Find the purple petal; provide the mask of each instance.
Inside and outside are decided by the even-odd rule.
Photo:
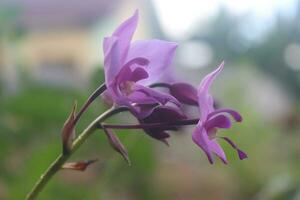
[[[150,115],[154,110],[157,105],[156,102],[152,104],[151,103],[145,104],[138,104],[134,106],[136,113],[136,117],[139,119],[143,119]]]
[[[213,152],[222,160],[224,164],[227,164],[228,163],[227,160],[226,156],[223,149],[222,148],[219,144],[216,139],[213,139],[208,142],[210,142],[209,146],[210,146],[212,152]]]
[[[248,157],[246,153],[239,149],[235,143],[227,137],[220,137],[223,139],[233,147],[231,148],[235,148],[233,149],[237,150],[238,155],[241,160],[246,159]]]
[[[136,82],[140,80],[148,78],[149,75],[148,74],[145,70],[145,69],[139,67],[135,69],[134,70],[131,75],[131,81]]]
[[[192,135],[192,139],[206,154],[210,163],[213,164],[214,161],[213,160],[212,154],[210,146],[210,142],[209,138],[205,129],[202,125],[202,123],[200,120],[196,127]]]
[[[168,94],[158,91],[154,89],[150,88],[137,84],[136,83],[134,88],[137,92],[138,91],[142,92],[155,99],[160,103],[164,105],[165,104],[168,102],[171,102],[178,106],[180,106],[181,105],[179,101],[174,97]]]
[[[126,81],[130,80],[131,75],[132,71],[129,65],[125,65],[127,66],[123,66],[118,73],[116,77],[116,84],[118,85]]]
[[[224,61],[223,61],[216,70],[215,70],[209,74],[204,77],[200,84],[199,89],[199,90],[204,91],[208,91],[210,87],[210,86],[215,78],[222,70],[224,66]]]
[[[148,65],[150,61],[148,59],[141,57],[137,57],[135,58],[134,58],[128,61],[124,66],[125,67],[129,66],[130,67],[136,64],[137,65],[142,66],[146,66]]]
[[[170,135],[166,132],[161,130],[155,129],[144,129],[145,133],[151,137],[155,139],[160,140],[164,142],[166,141],[164,140],[170,137]]]
[[[137,67],[133,69],[132,65],[144,66],[148,64],[149,62],[148,60],[144,58],[139,57],[131,60],[126,63],[119,72],[116,77],[116,83],[119,84],[126,81],[132,81],[136,82],[138,80],[143,79],[148,77],[148,74],[143,68]],[[138,69],[139,69],[138,71],[134,72],[134,71]]]
[[[223,149],[222,148],[215,139],[210,140],[206,131],[204,127],[203,126],[201,121],[199,121],[199,122],[196,127],[196,128],[193,133],[192,136],[193,141],[205,152],[207,156],[210,163],[213,164],[214,161],[213,160],[212,153],[216,154],[223,162],[223,163],[227,164],[227,159]]]
[[[138,11],[136,10],[134,14],[130,18],[125,21],[114,31],[113,36],[117,37],[119,40],[119,48],[121,59],[121,61],[123,64],[127,55],[131,40],[136,29],[138,20]]]
[[[205,127],[208,131],[214,128],[222,128],[227,129],[231,127],[231,122],[230,120],[227,116],[223,115],[217,115],[217,116],[209,120],[205,123]]]
[[[144,122],[151,123],[157,123],[172,122],[178,120],[184,119],[188,118],[177,108],[168,106],[156,106],[151,114],[151,115],[144,119]]]
[[[110,85],[114,80],[121,68],[121,63],[119,51],[118,39],[115,37],[111,37],[109,38],[105,38],[104,41],[104,46],[107,46],[105,51],[104,60],[104,64],[105,82],[108,88]]]
[[[133,104],[146,104],[144,105],[151,104],[156,104],[157,102],[157,100],[153,98],[150,96],[149,96],[142,92],[137,91],[133,91],[132,93],[127,96],[128,98],[132,103]]]
[[[224,64],[224,62],[222,62],[220,66],[214,71],[204,77],[200,84],[199,88],[198,89],[198,101],[201,113],[201,119],[205,121],[208,115],[208,114],[214,110],[213,105],[213,99],[209,93],[209,89],[212,83],[216,76],[220,73],[223,68]]]
[[[150,115],[144,118],[139,120],[141,124],[161,123],[165,123],[182,119],[186,119],[186,116],[179,110],[175,108],[168,106],[156,106],[152,111]],[[166,141],[166,137],[167,139],[170,135],[164,130],[168,130],[171,128],[167,127],[164,127],[166,128],[160,127],[162,128],[144,128],[145,133],[154,138],[160,140],[165,143],[167,144]],[[174,127],[171,127],[172,130],[175,130]]]
[[[224,109],[218,109],[210,113],[209,112],[208,118],[210,118],[220,113],[227,113],[231,115],[234,119],[235,121],[240,122],[242,121],[242,116],[236,111],[232,109],[228,109],[226,108]]]
[[[132,43],[129,50],[128,55],[126,60],[130,60],[136,57],[143,57],[149,60],[150,62],[147,69],[149,76],[149,78],[141,81],[144,85],[148,84],[156,80],[158,80],[163,71],[170,66],[171,62],[172,61],[177,44],[176,43],[159,40],[150,40],[136,41]]]
[[[198,105],[197,90],[192,85],[185,83],[174,83],[176,84],[172,84],[169,89],[170,89],[170,94],[171,94],[181,102],[190,105]]]

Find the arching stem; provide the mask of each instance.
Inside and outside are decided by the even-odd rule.
[[[48,168],[41,176],[32,189],[28,194],[26,198],[28,200],[34,200],[47,184],[56,173],[60,170],[63,165],[74,153],[87,139],[97,128],[97,125],[113,115],[126,110],[128,109],[125,107],[119,107],[117,108],[112,108],[108,110],[95,119],[91,124],[89,124],[87,128],[80,134],[79,135],[73,143],[72,147],[69,153],[67,154],[60,154],[57,158]]]

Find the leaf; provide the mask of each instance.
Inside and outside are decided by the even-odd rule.
[[[70,152],[72,146],[72,142],[75,137],[75,121],[76,113],[77,103],[75,102],[72,110],[70,115],[64,124],[61,134],[63,147],[63,153],[66,154]]]
[[[81,161],[77,162],[73,162],[65,163],[62,167],[62,169],[67,169],[81,171],[85,171],[88,166],[96,162],[97,161],[99,160],[95,159],[92,159],[94,160]]]
[[[104,126],[103,128],[105,133],[109,141],[109,142],[113,149],[114,149],[119,153],[120,153],[125,160],[128,164],[129,165],[131,164],[130,161],[127,151],[117,136],[111,129],[106,129]]]

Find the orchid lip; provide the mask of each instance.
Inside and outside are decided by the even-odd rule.
[[[232,109],[222,108],[224,109],[218,109],[208,114],[207,119],[211,119],[213,117],[222,113],[226,113],[230,115],[234,118],[235,121],[240,122],[243,120],[241,115],[236,111]]]

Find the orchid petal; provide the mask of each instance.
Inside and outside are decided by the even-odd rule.
[[[150,116],[144,119],[145,122],[150,123],[157,123],[172,122],[178,120],[186,119],[187,117],[179,109],[175,107],[165,106],[158,106],[154,108],[154,110]]]
[[[231,127],[231,122],[229,118],[227,116],[223,115],[219,115],[209,120],[205,123],[205,127],[208,131],[214,128],[222,128],[227,129]]]
[[[209,145],[211,149],[211,151],[215,153],[223,162],[225,164],[229,163],[227,161],[227,159],[223,149],[222,148],[219,144],[216,139],[213,139],[209,141]]]
[[[149,60],[150,62],[147,69],[148,69],[149,77],[148,79],[142,81],[143,84],[147,84],[156,80],[158,80],[163,71],[169,67],[173,58],[177,45],[176,43],[159,40],[153,39],[155,40],[150,40],[136,41],[132,43],[129,50],[128,55],[126,60],[130,60],[136,57],[143,57]]]
[[[148,65],[150,61],[148,59],[141,57],[136,57],[132,59],[127,62],[124,66],[125,67],[131,67],[129,68],[134,69],[132,66],[136,65],[135,64],[140,66],[144,66]]]
[[[113,36],[117,37],[119,40],[119,48],[121,59],[121,61],[123,64],[127,55],[130,43],[137,26],[138,18],[138,11],[136,10],[134,14],[130,18],[125,21],[114,31]]]
[[[197,92],[196,87],[195,89],[192,85],[185,83],[174,83],[176,84],[172,84],[169,89],[170,89],[170,94],[172,95],[181,102],[190,105],[198,105],[197,96]]]
[[[122,67],[118,74],[117,73],[116,80],[116,84],[118,85],[126,81],[129,81],[131,76],[132,71],[129,65]]]
[[[203,126],[201,121],[199,121],[199,122],[196,127],[196,128],[193,133],[192,136],[193,141],[205,152],[207,156],[210,163],[213,164],[214,161],[213,160],[212,153],[216,154],[223,162],[223,163],[227,164],[227,159],[223,149],[222,148],[215,139],[210,140],[207,133],[205,128]]]
[[[174,97],[170,95],[153,89],[137,84],[135,84],[134,89],[137,91],[143,92],[149,96],[153,97],[155,99],[160,103],[164,105],[165,104],[168,102],[171,102],[178,106],[180,106],[181,105],[179,101]]]
[[[179,110],[175,108],[168,106],[157,106],[152,110],[151,114],[146,117],[142,119],[140,119],[141,124],[161,123],[174,121],[182,119],[186,119],[186,116]],[[164,131],[170,129],[170,127],[166,127],[165,129],[159,128],[144,128],[145,133],[154,138],[160,140],[165,143],[168,144],[166,140],[170,135],[166,132]],[[172,130],[176,130],[176,127],[171,127]]]
[[[132,81],[136,82],[135,79],[141,79],[146,78],[148,77],[148,73],[143,69],[141,69],[139,74],[135,74],[138,72],[134,72],[134,74],[132,74],[134,70],[141,67],[138,67],[134,69],[133,69],[132,65],[144,66],[148,64],[149,62],[148,60],[144,58],[138,57],[139,58],[135,58],[127,62],[121,69],[118,73],[116,77],[116,84],[120,84],[123,82],[128,81]],[[136,76],[141,76],[139,77],[134,77]]]
[[[166,141],[164,140],[170,137],[170,135],[166,132],[161,130],[153,129],[144,129],[145,133],[151,137],[158,140],[161,140]]]
[[[232,109],[229,109],[225,108],[223,109],[219,109],[215,110],[212,112],[208,114],[208,119],[209,119],[214,116],[221,113],[227,113],[232,116],[235,121],[240,122],[242,121],[242,116],[236,111]]]
[[[198,100],[199,106],[201,110],[201,118],[202,120],[206,120],[209,113],[213,111],[214,110],[213,105],[213,99],[209,93],[209,89],[212,83],[216,76],[220,73],[223,68],[224,64],[224,62],[222,62],[220,66],[214,71],[204,77],[200,84],[200,85],[198,89]]]
[[[136,110],[138,120],[139,119],[143,119],[150,115],[154,110],[157,105],[155,100],[154,102],[156,103],[150,104],[151,103],[145,104],[138,104],[135,106],[134,106]]]
[[[201,121],[200,120],[196,127],[192,135],[192,139],[206,154],[210,163],[213,164],[214,161],[213,160],[212,153],[210,147],[210,141],[206,131],[204,127],[203,126]]]
[[[132,103],[139,104],[153,104],[157,103],[157,100],[150,96],[149,96],[142,92],[138,91],[133,91],[132,93],[127,96],[127,97]]]
[[[148,74],[146,70],[140,67],[139,67],[135,69],[134,69],[131,75],[131,81],[135,82],[148,78],[149,75]]]
[[[104,46],[107,46],[106,49],[104,57],[104,64],[105,82],[107,87],[111,86],[110,85],[114,80],[121,68],[121,63],[119,51],[118,39],[115,37],[111,37],[109,38],[105,38],[104,41]]]

